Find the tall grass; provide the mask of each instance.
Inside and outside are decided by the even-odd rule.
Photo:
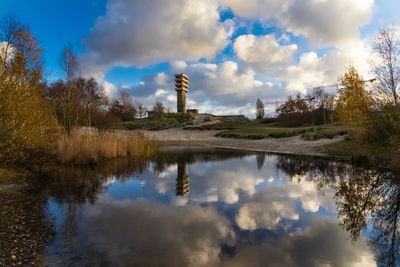
[[[56,142],[57,147],[56,150],[58,160],[64,163],[69,163],[83,165],[97,164],[102,161],[117,158],[144,158],[149,157],[156,152],[160,145],[158,141],[146,137],[141,133],[106,132],[100,132],[94,129],[79,129],[73,131],[70,136],[65,133],[59,133]]]

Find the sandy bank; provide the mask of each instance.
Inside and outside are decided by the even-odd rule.
[[[275,138],[269,138],[258,140],[235,139],[215,137],[215,134],[219,131],[190,131],[179,129],[167,129],[169,130],[155,131],[144,131],[145,135],[162,141],[169,146],[206,147],[234,149],[258,151],[285,154],[292,154],[313,156],[332,157],[324,151],[323,146],[343,140],[343,137],[339,137],[332,139],[322,139],[315,141],[307,141],[303,140],[298,136],[294,137],[277,139]]]

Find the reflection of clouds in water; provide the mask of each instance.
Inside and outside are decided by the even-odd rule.
[[[119,202],[106,198],[100,198],[97,207],[101,212],[91,212],[91,206],[87,206],[87,214],[91,214],[83,223],[82,227],[87,236],[91,246],[95,246],[96,250],[102,254],[106,260],[123,266],[129,263],[130,266],[214,266],[218,261],[222,242],[232,242],[234,235],[229,225],[229,221],[218,214],[214,209],[191,206],[183,207],[173,207],[142,200],[138,201],[125,201]]]
[[[157,192],[161,194],[165,194],[169,191],[176,187],[172,186],[171,183],[170,178],[171,180],[173,176],[176,176],[177,169],[177,165],[171,165],[161,172],[157,174],[157,178],[158,178],[155,182],[154,187]]]
[[[169,165],[166,169],[156,175],[160,178],[164,178],[169,176],[173,173],[176,174],[177,170],[177,164],[172,164],[174,165]]]
[[[243,159],[225,160],[227,161],[218,162],[218,165],[212,166],[205,168],[201,164],[197,164],[190,166],[191,187],[191,199],[197,202],[212,202],[221,201],[230,204],[238,202],[242,194],[249,196],[256,194],[256,186],[264,183],[268,178],[276,176],[275,157],[267,158],[264,166],[267,165],[272,167],[264,168],[260,172],[255,164],[255,156],[248,156]]]
[[[348,234],[338,226],[334,220],[319,219],[312,222],[310,226],[305,229],[300,230],[290,235],[283,236],[273,243],[253,244],[245,244],[237,248],[238,253],[232,258],[225,261],[222,265],[225,267],[243,267],[247,266],[258,267],[295,267],[310,266],[349,267],[371,267],[376,265],[373,255],[365,242],[359,242],[352,244],[349,240]]]
[[[268,201],[277,196],[277,202],[284,202],[288,199],[291,200],[290,205],[294,206],[294,200],[299,199],[301,203],[303,210],[310,212],[318,212],[322,201],[324,206],[331,211],[335,209],[332,199],[320,194],[315,187],[315,183],[307,181],[309,177],[304,176],[299,179],[296,175],[293,181],[304,181],[299,184],[288,182],[288,176],[276,169],[276,157],[272,156],[266,158],[263,169],[259,170],[255,164],[255,156],[248,156],[241,159],[235,159],[213,162],[205,162],[192,164],[187,167],[190,180],[190,187],[189,202],[196,203],[201,203],[222,202],[230,204],[241,202],[241,199],[245,200],[255,195],[260,190],[259,196],[264,191],[268,192],[278,190],[278,192],[273,192]],[[175,193],[177,170],[177,165],[175,164],[166,168],[162,173],[155,176],[152,174],[146,177],[146,187],[149,189],[155,189],[159,194]],[[253,213],[261,213],[263,209],[261,205],[267,201],[259,201],[260,203],[251,207],[246,207],[242,212]],[[292,218],[297,217],[291,207],[281,208],[278,206],[273,211],[277,213],[282,212],[290,214],[282,218]],[[176,201],[173,196],[171,201],[172,205]],[[276,184],[289,183],[286,185],[278,185]]]
[[[268,203],[247,203],[242,206],[236,218],[236,222],[241,229],[254,230],[260,228],[274,229],[277,224],[279,223],[282,218],[297,220],[300,216],[290,207],[289,207],[284,203],[272,201]]]
[[[204,162],[192,164],[187,166],[187,171],[190,181],[190,193],[189,197],[190,201],[199,203],[220,201],[230,204],[238,202],[242,194],[250,196],[256,193],[256,186],[262,184],[269,178],[276,177],[275,163],[275,157],[267,158],[263,172],[258,171],[255,163],[255,156],[249,156],[242,159],[235,159],[213,162]],[[175,193],[177,170],[177,163],[169,166],[159,174],[149,173],[146,178],[146,188],[151,190],[155,189],[159,194]],[[265,168],[266,165],[270,165],[272,167]]]
[[[187,197],[181,196],[176,196],[172,198],[170,204],[174,206],[184,206],[188,204],[189,200]]]
[[[326,190],[325,195],[321,195],[313,182],[305,181],[299,183],[290,182],[283,185],[271,185],[264,189],[259,191],[247,200],[240,208],[236,217],[236,223],[241,229],[252,230],[264,228],[273,230],[279,222],[283,219],[299,220],[299,215],[296,209],[296,202],[299,201],[303,210],[307,212],[318,212],[321,206],[333,210],[336,208],[331,204],[334,194],[332,190]]]
[[[251,174],[250,174],[245,170],[239,169],[241,170],[234,170],[230,171],[226,170],[218,171],[213,171],[209,173],[206,179],[202,178],[198,180],[194,179],[191,180],[192,196],[192,200],[199,202],[212,202],[221,201],[230,204],[238,202],[240,193],[244,193],[251,196],[256,193],[256,186],[259,184],[264,182],[264,180],[259,178],[257,179]]]
[[[251,266],[258,267],[291,267],[314,266],[347,267],[369,267],[376,266],[373,255],[363,240],[352,244],[347,233],[339,227],[334,219],[314,218],[306,228],[300,228],[291,234],[281,233],[273,242],[266,240],[260,242],[235,238],[232,227],[227,219],[220,215],[213,208],[204,208],[193,206],[180,207],[168,206],[143,200],[135,201],[127,200],[119,202],[106,198],[100,198],[94,213],[92,206],[86,206],[82,223],[81,229],[85,234],[84,244],[80,244],[78,258],[82,259],[89,266],[94,263],[116,266],[207,266],[240,267]],[[235,253],[230,256],[226,255],[220,257],[222,252],[221,248],[224,243],[235,247]]]

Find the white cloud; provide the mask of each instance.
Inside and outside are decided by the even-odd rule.
[[[339,45],[359,38],[359,29],[371,20],[374,8],[374,0],[337,0],[333,1],[319,0],[296,0],[287,13],[279,18],[280,23],[289,31],[299,35],[303,34],[313,42],[320,45],[328,45],[330,44]]]
[[[237,15],[266,21],[271,20],[275,21],[286,30],[297,35],[302,35],[308,38],[314,45],[339,45],[359,38],[359,28],[369,23],[372,18],[374,7],[374,0],[366,0],[362,1],[356,0],[337,0],[333,1],[325,0],[253,0],[249,1],[231,0],[222,0],[223,4],[231,8]]]
[[[281,45],[278,43],[273,35],[260,36],[256,36],[252,34],[242,35],[237,38],[234,43],[234,49],[237,57],[250,65],[254,69],[258,71],[272,73],[275,68],[280,68],[292,62],[294,53],[296,52],[298,48],[296,44],[286,45]]]
[[[286,71],[280,77],[288,82],[288,89],[293,90],[298,90],[304,92],[306,88],[314,87],[320,85],[324,85],[336,83],[339,76],[343,74],[350,65],[355,66],[366,78],[370,73],[370,66],[369,62],[370,54],[370,49],[366,41],[355,41],[331,51],[320,57],[314,52],[310,52],[304,53],[300,56],[300,60],[298,64],[289,66]]]
[[[85,43],[89,51],[83,58],[91,69],[96,68],[104,70],[116,65],[129,66],[133,65],[142,66],[172,60],[195,60],[201,58],[213,58],[217,52],[227,46],[233,27],[233,22],[229,20],[221,22],[219,14],[217,1],[213,0],[196,1],[186,0],[167,1],[161,0],[133,1],[127,0],[109,0],[106,14],[98,18],[95,25]]]
[[[245,1],[239,0],[221,0],[221,3],[225,6],[232,8],[233,11],[240,16],[248,17],[253,18],[267,19],[276,17],[286,12],[291,5],[295,0],[249,0]]]
[[[185,61],[179,60],[175,60],[170,63],[171,72],[172,71],[176,73],[179,73],[186,69],[188,65],[187,64]]]

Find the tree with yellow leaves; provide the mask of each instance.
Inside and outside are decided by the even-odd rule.
[[[336,110],[341,121],[356,125],[360,125],[364,123],[368,118],[368,114],[373,106],[373,99],[369,92],[365,89],[365,83],[362,77],[358,72],[354,66],[350,66],[347,71],[343,76],[339,78],[341,85],[338,89],[338,98],[336,104]]]
[[[52,118],[51,113],[43,98],[42,85],[42,76],[43,66],[41,58],[42,49],[38,47],[35,39],[32,35],[27,27],[18,22],[15,18],[10,16],[6,18],[1,22],[0,29],[0,161],[5,162],[19,162],[27,159],[30,153],[38,149],[43,140],[45,127],[54,122]]]

